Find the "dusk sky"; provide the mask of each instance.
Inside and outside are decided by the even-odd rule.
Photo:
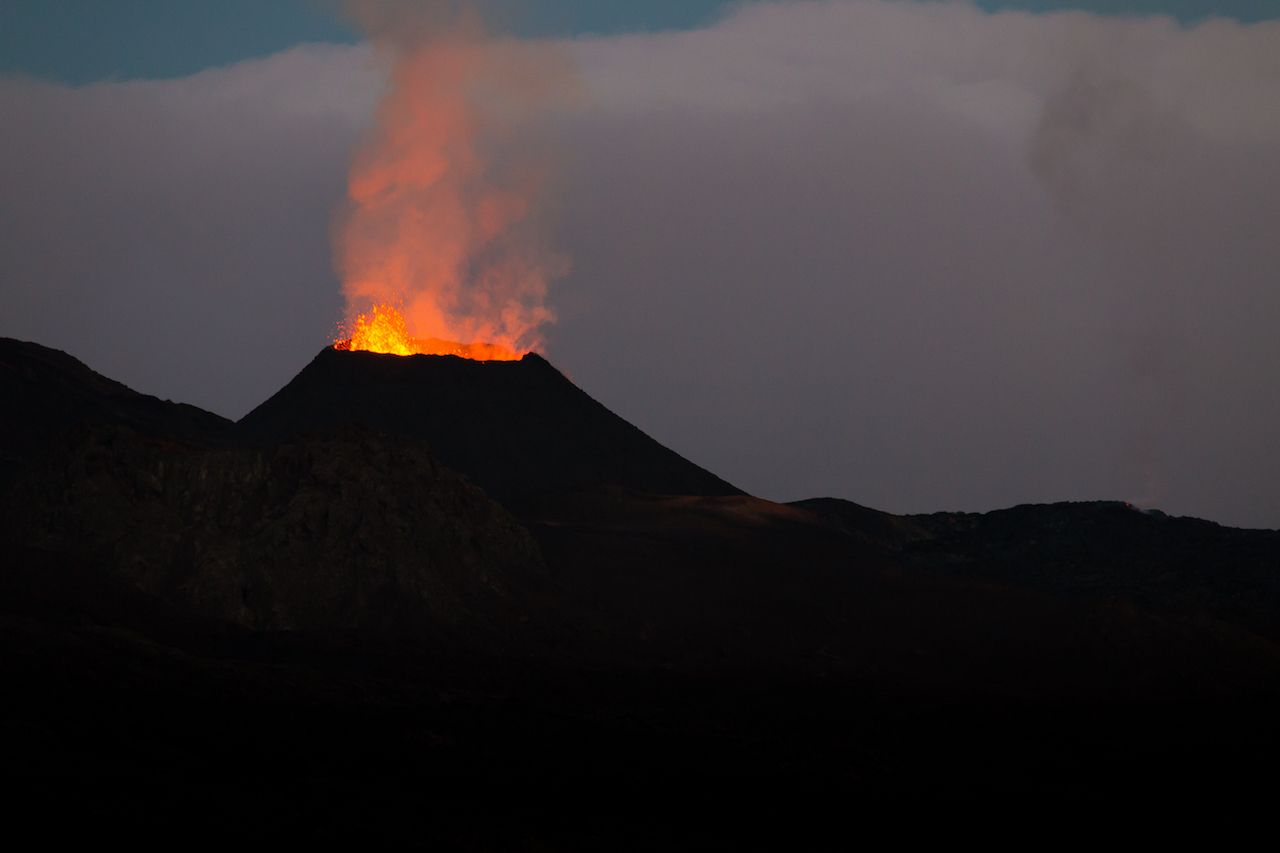
[[[545,354],[583,389],[657,439],[750,492],[778,501],[829,495],[896,512],[993,509],[1018,503],[1111,498],[1240,526],[1280,526],[1280,96],[1280,4],[1273,0],[1084,2],[598,2],[557,0],[498,15],[516,39],[547,44],[572,70],[574,96],[548,105],[508,146],[551,152],[540,222],[570,265],[549,284]],[[345,306],[331,243],[354,152],[370,128],[387,71],[335,2],[74,2],[3,0],[0,44],[0,334],[60,348],[135,389],[239,418],[285,383],[332,338]]]

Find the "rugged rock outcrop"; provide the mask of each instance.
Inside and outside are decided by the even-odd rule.
[[[93,562],[144,592],[214,618],[259,630],[348,631],[431,639],[459,633],[495,642],[522,624],[545,591],[546,580],[538,548],[520,524],[476,487],[436,463],[422,445],[354,429],[262,450],[206,449],[142,435],[126,428],[95,426],[70,434],[62,448],[26,470],[9,491],[4,503],[4,538],[32,548]]]

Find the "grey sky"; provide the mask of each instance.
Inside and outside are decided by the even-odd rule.
[[[1280,24],[1209,23],[1187,30],[1167,21],[982,13],[964,4],[795,3],[751,6],[702,31],[578,40],[570,45],[588,97],[541,128],[560,154],[555,237],[575,268],[552,292],[560,322],[548,330],[549,356],[586,390],[654,436],[748,490],[782,500],[830,493],[889,510],[988,509],[1019,502],[1115,497],[1235,524],[1280,527],[1280,342],[1280,110]],[[331,213],[342,192],[347,156],[376,99],[380,76],[360,47],[309,47],[177,80],[68,87],[11,79],[0,83],[0,333],[58,345],[133,387],[238,417],[285,382],[324,344],[342,308],[327,241]]]

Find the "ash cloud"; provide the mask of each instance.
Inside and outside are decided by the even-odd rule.
[[[890,510],[987,509],[1023,501],[1118,498],[1235,524],[1280,527],[1279,390],[1280,320],[1280,112],[1280,25],[1209,21],[1187,29],[1167,19],[983,13],[966,3],[799,2],[746,4],[702,31],[564,41],[585,96],[531,129],[529,142],[557,152],[555,244],[574,256],[574,271],[549,292],[559,322],[547,332],[548,355],[589,392],[675,449],[753,492],[779,500],[831,493]],[[113,83],[74,89],[12,79],[0,82],[5,124],[0,130],[0,332],[60,346],[141,389],[239,416],[281,384],[325,342],[343,308],[327,245],[329,216],[341,199],[351,148],[369,122],[383,82],[364,48],[312,47],[167,83]]]

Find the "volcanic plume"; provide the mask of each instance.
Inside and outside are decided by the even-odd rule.
[[[335,231],[335,258],[349,309],[340,347],[401,354],[430,353],[509,359],[541,346],[540,328],[554,318],[545,303],[548,282],[567,271],[567,259],[547,246],[537,216],[547,171],[525,131],[569,79],[564,65],[548,46],[489,37],[476,14],[452,12],[442,3],[409,17],[382,9],[366,10],[358,17],[391,65],[387,88],[370,131],[356,152],[349,174],[347,199]]]

